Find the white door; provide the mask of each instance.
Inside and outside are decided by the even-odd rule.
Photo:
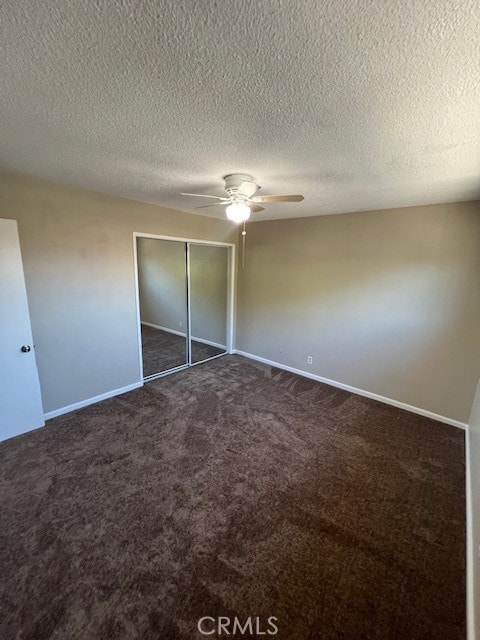
[[[42,402],[31,329],[17,226],[16,220],[0,219],[0,441],[44,425]]]

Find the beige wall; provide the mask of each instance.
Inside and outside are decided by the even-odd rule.
[[[47,412],[138,382],[140,378],[138,355],[133,256],[133,231],[198,239],[232,242],[236,237],[236,228],[226,221],[194,215],[72,188],[66,188],[23,178],[12,174],[0,174],[0,217],[17,219],[44,407]]]
[[[463,422],[467,421],[480,369],[480,203],[474,202],[248,224],[246,267],[238,270],[237,348],[244,351],[433,412]],[[314,355],[313,365],[307,365],[308,354]]]
[[[480,370],[480,203],[454,204],[248,224],[246,267],[239,270],[237,348],[461,421],[467,420]],[[132,231],[227,242],[235,241],[238,230],[227,222],[71,188],[61,187],[8,174],[0,174],[0,217],[17,219],[18,223],[45,412],[48,412],[139,381]],[[308,353],[314,356],[313,366],[305,364]]]
[[[147,238],[137,238],[137,251],[139,286],[140,314],[142,322],[146,322],[178,332],[186,333],[187,329],[186,248],[186,243]]]

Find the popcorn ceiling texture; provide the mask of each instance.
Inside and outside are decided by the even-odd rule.
[[[222,207],[194,211],[201,202],[178,195],[182,190],[222,194],[222,174],[234,171],[252,173],[266,192],[302,193],[307,197],[303,203],[270,205],[257,219],[315,215],[475,199],[480,196],[480,3],[476,0],[349,0],[274,2],[270,0],[218,1],[169,0],[77,1],[8,0],[3,3],[0,24],[2,90],[0,100],[0,167],[55,181],[202,214],[224,216]]]

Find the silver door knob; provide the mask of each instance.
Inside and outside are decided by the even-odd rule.
[[[27,353],[31,351],[31,347],[28,345],[24,345],[21,347],[21,351],[24,353]]]

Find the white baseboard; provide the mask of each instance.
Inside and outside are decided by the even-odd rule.
[[[143,386],[143,380],[124,387],[113,390],[97,396],[89,398],[79,402],[66,406],[44,414],[44,419],[48,420],[90,405],[98,402],[133,390],[142,386]]]
[[[169,333],[183,337],[186,337],[186,333],[184,332],[179,331],[175,330],[162,326],[156,324],[143,321],[141,321],[141,324],[146,326],[160,330]]]
[[[298,369],[246,352],[236,349],[235,353],[239,355],[262,363],[270,366],[285,370],[298,375],[309,378],[340,389],[390,405],[455,427],[465,430],[467,429],[467,424],[414,406],[364,390],[356,388],[346,384],[325,378],[321,376],[302,370]]]
[[[205,344],[221,349],[226,350],[226,345],[224,345],[208,340],[192,336],[193,341]]]
[[[143,321],[141,321],[141,324],[146,326],[170,333],[176,335],[183,337],[186,337],[186,333],[170,329],[166,327]],[[226,345],[224,345],[205,339],[193,336],[192,335],[192,340],[198,342],[226,350]]]
[[[475,576],[475,561],[474,542],[473,519],[473,501],[471,471],[470,444],[470,428],[467,428],[466,435],[465,449],[466,461],[465,471],[466,487],[466,582],[467,636],[467,640],[476,640],[476,617],[474,595],[474,590],[475,580],[480,578],[480,576]]]

